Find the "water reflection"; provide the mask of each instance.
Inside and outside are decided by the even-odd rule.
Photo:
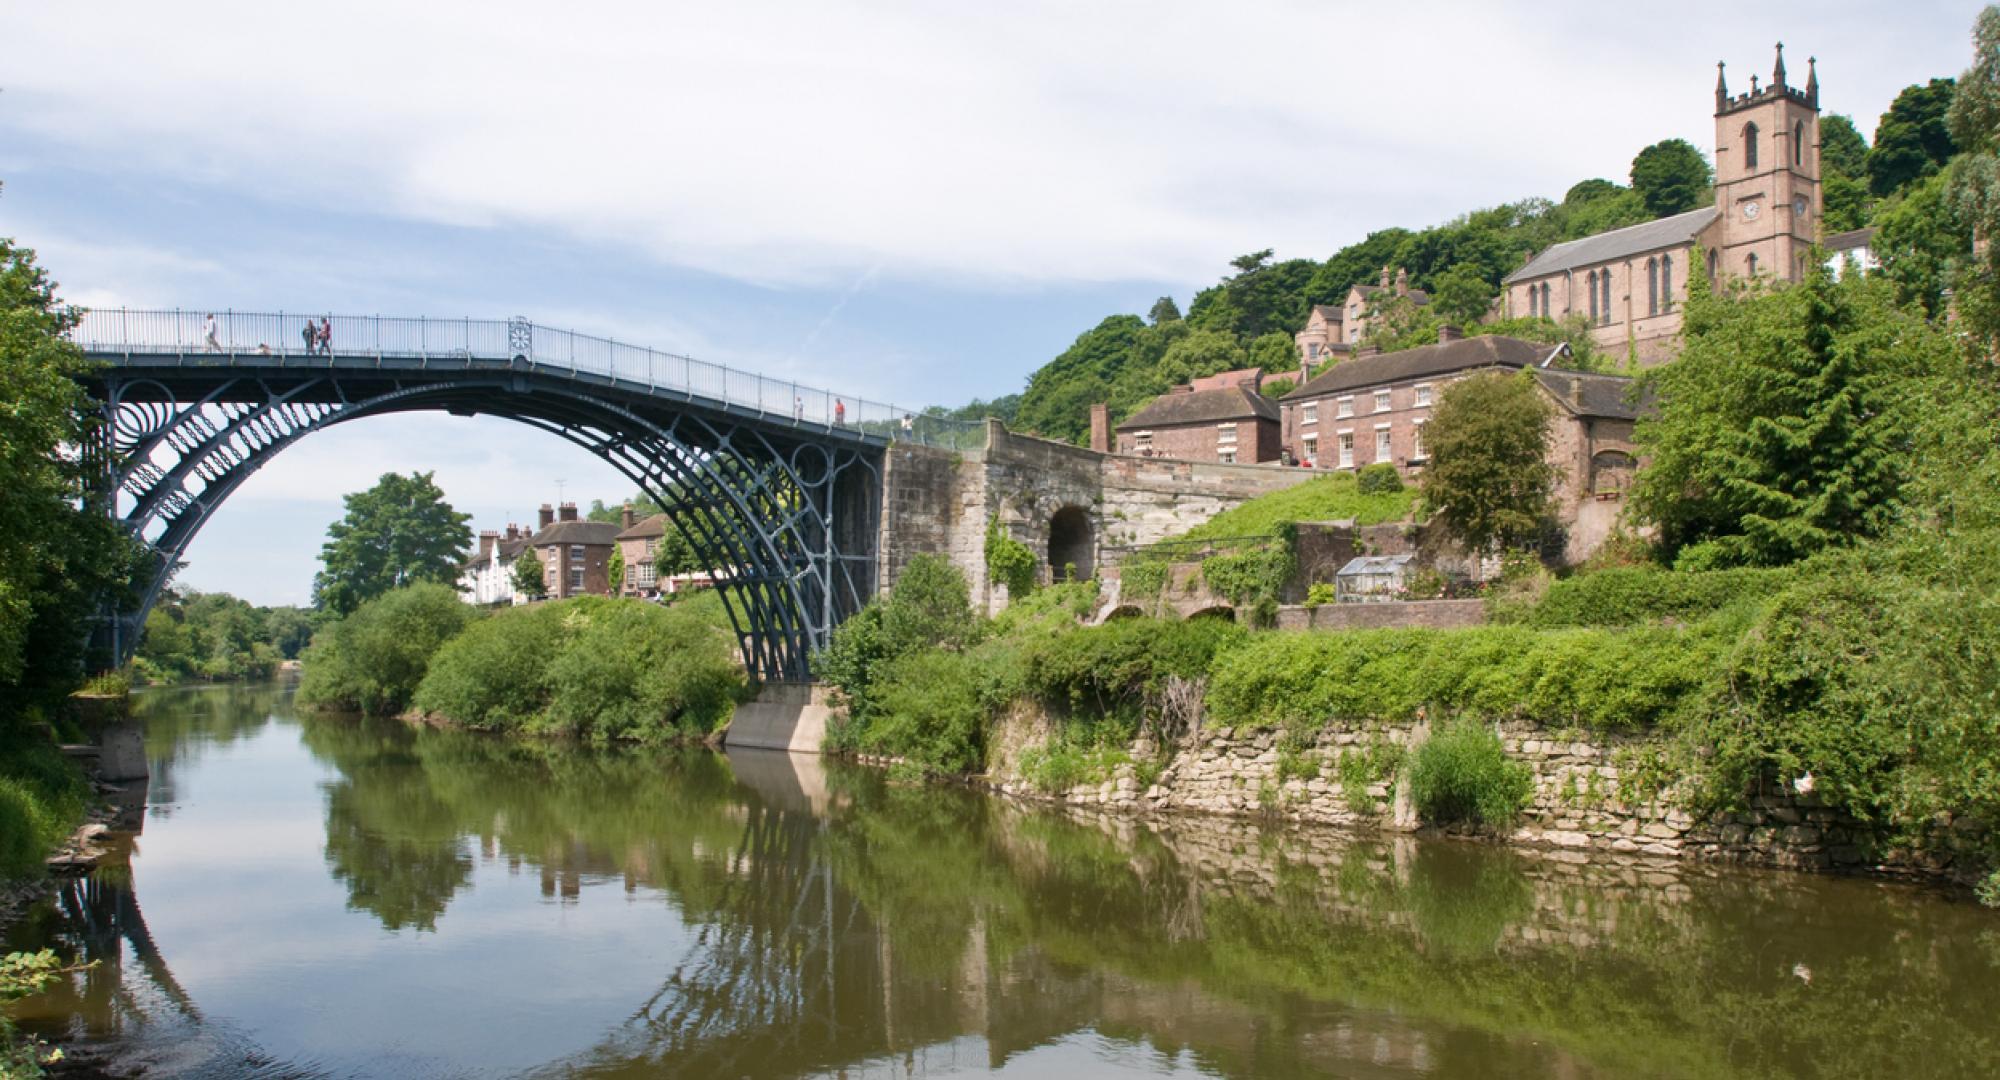
[[[1899,886],[1789,876],[1582,866],[1478,846],[1273,830],[1195,819],[1152,824],[1033,811],[959,790],[890,786],[879,775],[780,754],[572,750],[293,713],[282,692],[240,688],[154,697],[148,704],[155,810],[187,810],[149,825],[127,881],[110,871],[74,888],[18,936],[51,939],[101,966],[25,1008],[29,1019],[87,1036],[113,1061],[219,1076],[273,1073],[654,1076],[942,1075],[972,1071],[1248,1076],[1988,1076],[2000,997],[2000,921],[1987,912]],[[200,840],[251,813],[284,822],[295,812],[323,834],[317,873],[250,861],[225,886],[282,917],[228,939],[203,937],[243,911],[203,910],[184,878],[215,851]],[[310,1024],[265,1003],[278,993],[307,997],[320,1011]],[[172,928],[155,942],[135,898],[141,889]],[[232,963],[213,964],[207,940],[231,941]]]

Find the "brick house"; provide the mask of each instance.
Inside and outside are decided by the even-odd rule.
[[[563,503],[559,511],[544,503],[539,510],[538,529],[527,542],[543,565],[546,596],[556,599],[586,594],[608,596],[613,592],[608,573],[610,556],[620,529],[617,524],[579,520],[575,503]]]
[[[1340,304],[1313,305],[1304,329],[1295,335],[1302,366],[1306,368],[1322,363],[1334,355],[1353,352],[1366,335],[1375,315],[1373,300],[1407,297],[1417,306],[1428,306],[1431,297],[1422,289],[1410,289],[1407,270],[1397,269],[1392,277],[1389,267],[1383,266],[1378,285],[1354,284]]]
[[[1254,463],[1278,460],[1281,453],[1278,406],[1259,392],[1263,373],[1257,369],[1243,369],[1197,379],[1158,397],[1116,427],[1117,451],[1121,454],[1226,463]]]
[[[651,599],[660,595],[661,583],[655,561],[655,556],[667,528],[666,514],[655,514],[636,521],[632,507],[628,503],[621,512],[621,529],[614,539],[623,556],[624,580],[615,584],[618,595]]]

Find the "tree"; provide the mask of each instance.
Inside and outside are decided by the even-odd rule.
[[[1299,350],[1292,336],[1281,331],[1273,331],[1259,337],[1251,343],[1248,353],[1248,365],[1269,372],[1292,371],[1297,369],[1300,361]]]
[[[1910,392],[1918,379],[1940,377],[1950,369],[1951,339],[1921,314],[1896,305],[1891,284],[1875,276],[1848,275],[1836,283],[1824,267],[1816,267],[1801,286],[1746,296],[1717,297],[1698,277],[1686,308],[1686,346],[1678,359],[1647,376],[1659,402],[1657,416],[1640,421],[1638,435],[1648,460],[1635,483],[1630,506],[1640,521],[1657,527],[1663,553],[1688,567],[1783,564],[1884,532],[1895,520],[1897,497],[1908,465],[1906,447],[1921,395]]]
[[[1632,188],[1639,196],[1648,212],[1657,217],[1681,213],[1705,204],[1711,199],[1713,176],[1708,162],[1693,145],[1682,139],[1674,138],[1661,141],[1645,148],[1633,159],[1631,170]]]
[[[1955,146],[1947,118],[1954,96],[1955,82],[1941,77],[1926,84],[1906,87],[1882,116],[1866,160],[1870,189],[1877,197],[1890,195],[1912,182],[1937,173],[1953,155]]]
[[[1182,318],[1182,314],[1172,296],[1162,296],[1156,300],[1149,311],[1148,320],[1155,326],[1168,322],[1178,321]]]
[[[345,496],[346,515],[329,527],[329,541],[321,548],[322,571],[314,578],[315,605],[339,615],[350,613],[367,600],[421,580],[450,584],[458,578],[463,552],[471,545],[470,515],[454,512],[433,480],[434,472],[383,475],[373,489]]]
[[[615,545],[607,563],[607,575],[612,595],[622,595],[624,589],[626,576],[626,566],[622,545]]]
[[[1868,189],[1867,145],[1848,117],[1836,114],[1822,116],[1820,123],[1820,154],[1824,229],[1830,233],[1856,229],[1866,224],[1871,201]]]
[[[61,335],[74,324],[75,315],[56,298],[55,285],[35,262],[34,252],[0,238],[0,636],[0,743],[5,741],[6,722],[33,709],[50,706],[76,686],[83,670],[91,620],[105,601],[127,597],[138,559],[134,548],[111,521],[92,486],[92,464],[74,448],[92,446],[98,434],[98,412],[81,386],[91,364]]]
[[[532,549],[524,549],[517,557],[513,565],[512,580],[515,593],[523,596],[533,598],[542,596],[546,593],[545,568]]]
[[[1168,348],[1161,360],[1159,369],[1162,380],[1169,385],[1184,383],[1192,379],[1247,366],[1248,357],[1233,335],[1217,330],[1195,330]]]
[[[1943,313],[1957,267],[1971,254],[1971,231],[1958,219],[1946,194],[1948,179],[1945,174],[1934,174],[1909,185],[1878,208],[1875,217],[1879,230],[1870,247],[1882,264],[1882,275],[1895,285],[1899,303],[1919,305],[1933,317]]]
[[[1473,266],[1462,264],[1447,271],[1436,279],[1431,305],[1445,321],[1461,326],[1475,324],[1486,315],[1496,292]]]
[[[1441,393],[1431,421],[1425,426],[1425,444],[1430,457],[1419,482],[1425,502],[1450,535],[1475,552],[1524,545],[1537,535],[1549,514],[1550,494],[1557,473],[1548,460],[1551,409],[1528,372],[1511,375],[1492,373],[1471,376],[1450,384]]]
[[[1031,375],[1016,418],[1021,428],[1051,438],[1080,443],[1088,437],[1088,415],[1091,404],[1108,399],[1112,384],[1131,360],[1137,336],[1148,327],[1138,316],[1126,314],[1110,316],[1080,336],[1065,351]]]
[[[1975,235],[1988,241],[1975,259],[1969,259],[1955,282],[1959,308],[1968,329],[1985,338],[1990,346],[2000,335],[2000,252],[1991,241],[2000,235],[2000,7],[1988,5],[1977,18],[1974,30],[1975,54],[1973,66],[1962,75],[1947,118],[1950,132],[1961,154],[1951,164],[1948,197],[1953,215]]]

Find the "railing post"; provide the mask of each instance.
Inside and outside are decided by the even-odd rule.
[[[378,369],[382,366],[383,360],[381,342],[381,316],[377,314],[371,317],[374,331],[375,356]]]
[[[427,368],[428,356],[427,325],[427,317],[419,315],[419,341],[420,369]]]

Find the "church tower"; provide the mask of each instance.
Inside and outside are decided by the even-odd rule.
[[[1753,74],[1749,93],[1730,96],[1719,63],[1716,90],[1716,204],[1721,215],[1714,245],[1709,254],[1711,277],[1718,271],[1738,276],[1775,275],[1788,280],[1802,280],[1811,245],[1816,241],[1822,209],[1819,160],[1818,87],[1814,61],[1809,59],[1809,76],[1804,90],[1788,86],[1781,42],[1770,84],[1760,88]]]

